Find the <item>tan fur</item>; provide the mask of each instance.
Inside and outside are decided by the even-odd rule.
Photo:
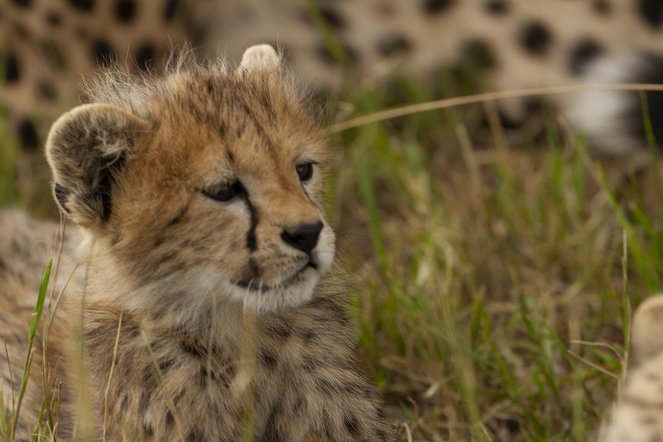
[[[638,307],[632,322],[632,358],[629,365],[626,382],[619,396],[619,400],[614,409],[609,423],[600,438],[601,442],[647,442],[663,440],[663,295],[650,297]]]
[[[270,46],[250,48],[239,69],[230,72],[222,62],[203,67],[189,61],[179,62],[165,77],[126,81],[126,76],[110,74],[91,92],[95,101],[65,114],[52,128],[47,147],[58,204],[81,228],[77,285],[68,289],[59,318],[61,331],[51,337],[68,343],[63,353],[68,365],[62,388],[61,439],[162,440],[238,441],[250,434],[263,441],[367,441],[391,439],[374,390],[356,365],[351,327],[341,292],[329,272],[334,251],[334,235],[323,218],[323,176],[328,154],[324,141]],[[225,183],[241,183],[241,192],[226,202],[211,198]],[[306,249],[302,226],[313,226],[321,220],[319,237]],[[36,410],[31,408],[20,434],[31,429]],[[83,348],[72,345],[82,323]],[[299,171],[313,164],[310,178]]]

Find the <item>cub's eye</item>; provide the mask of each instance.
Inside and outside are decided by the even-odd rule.
[[[296,166],[296,171],[300,180],[300,181],[305,182],[311,179],[311,178],[313,174],[313,162],[308,162]]]
[[[222,202],[227,202],[238,196],[244,192],[244,188],[239,181],[220,183],[202,191],[205,196],[214,200]]]

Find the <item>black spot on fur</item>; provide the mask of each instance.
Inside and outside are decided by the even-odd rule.
[[[158,365],[161,372],[162,373],[169,371],[172,366],[174,362],[172,358],[165,357],[159,361]]]
[[[393,35],[382,39],[379,43],[378,41],[377,50],[382,56],[387,57],[395,54],[404,53],[410,51],[412,46],[409,40],[405,37],[401,35]]]
[[[506,0],[490,0],[484,3],[484,8],[489,14],[494,15],[502,15],[508,13],[510,10],[511,4]]]
[[[115,15],[121,23],[127,23],[131,22],[134,18],[136,14],[136,4],[134,0],[118,0],[115,5]]]
[[[592,3],[592,7],[597,14],[602,15],[609,15],[612,11],[612,6],[608,0],[594,0]]]
[[[174,259],[178,257],[178,250],[176,249],[166,250],[164,253],[157,254],[151,264],[156,268],[163,271],[162,268],[168,264]],[[171,266],[166,269],[172,270]]]
[[[199,346],[192,342],[186,341],[180,341],[180,349],[184,352],[196,358],[201,359],[205,358],[205,353]]]
[[[9,84],[15,83],[20,80],[21,70],[18,58],[14,54],[10,53],[6,56],[5,61],[4,78],[6,83]]]
[[[377,414],[379,418],[379,419],[384,420],[386,417],[384,409],[380,408],[377,409]]]
[[[98,40],[92,44],[92,56],[96,63],[100,66],[106,66],[113,62],[115,58],[115,53],[113,49],[110,44],[103,40]]]
[[[292,334],[292,330],[283,323],[279,322],[280,323],[271,324],[266,328],[267,334],[271,337],[276,338],[282,342],[286,341]]]
[[[167,428],[171,428],[173,426],[174,422],[174,418],[172,413],[169,409],[169,411],[167,411],[165,419]]]
[[[333,28],[338,30],[344,28],[346,24],[344,19],[334,10],[328,7],[320,7],[320,13],[324,20],[328,24]]]
[[[40,144],[38,134],[35,126],[33,122],[28,118],[24,118],[19,124],[18,129],[18,133],[20,144],[24,148],[30,150],[34,150],[38,149]]]
[[[58,27],[62,24],[62,20],[59,14],[55,12],[49,12],[46,16],[46,21],[49,26],[54,27]]]
[[[143,431],[146,436],[151,437],[154,435],[154,430],[152,426],[148,423],[143,422]]]
[[[277,361],[276,357],[269,349],[261,348],[259,352],[259,360],[266,368],[270,369],[274,369],[277,365]]]
[[[125,393],[123,396],[123,397],[120,404],[120,408],[122,412],[126,412],[128,405],[128,400],[129,402],[128,395]]]
[[[149,69],[150,65],[155,58],[156,54],[156,50],[152,44],[146,43],[141,46],[136,53],[135,57],[138,68],[145,71]]]
[[[434,14],[441,13],[455,4],[455,0],[425,0],[423,4],[423,9],[424,13],[429,14]]]
[[[57,94],[55,88],[51,82],[47,80],[43,79],[38,82],[37,87],[37,94],[42,98],[47,101],[53,102],[57,100]]]
[[[55,198],[61,208],[67,213],[71,213],[71,210],[67,207],[66,202],[67,204],[68,197],[71,193],[70,189],[69,189],[55,182],[54,191]]]
[[[521,29],[518,38],[520,44],[526,52],[532,55],[544,55],[548,50],[552,43],[552,35],[549,29],[545,25],[544,23],[538,20],[531,20],[525,24]]]
[[[317,335],[315,331],[311,329],[297,329],[295,333],[296,333],[296,336],[303,340],[305,343],[309,343],[315,339],[316,339]]]
[[[244,199],[250,214],[250,226],[247,232],[246,243],[247,248],[252,252],[256,250],[257,248],[256,228],[259,221],[259,217],[257,211],[246,194]]]
[[[201,366],[199,370],[198,377],[198,383],[200,387],[204,389],[207,388],[208,384],[208,380],[211,378],[210,373],[207,367],[205,366]]]
[[[169,0],[166,4],[165,8],[164,9],[164,18],[166,22],[170,23],[173,19],[177,11],[179,3],[178,0]]]
[[[190,442],[204,442],[205,438],[203,433],[200,429],[196,428],[192,428],[187,435],[187,439],[186,440]]]
[[[356,416],[349,415],[345,415],[344,418],[344,423],[345,427],[350,434],[354,437],[358,437],[360,433],[359,424],[358,420],[357,420]]]
[[[69,0],[70,5],[76,9],[77,9],[84,12],[91,12],[94,7],[94,0]]]
[[[653,28],[659,28],[663,23],[663,3],[659,0],[638,0],[636,6],[639,14],[644,21]]]
[[[264,431],[261,435],[259,439],[260,442],[285,442],[284,436],[282,435],[277,426],[276,419],[278,414],[279,408],[274,408],[271,412],[266,422]]]
[[[594,40],[589,38],[585,38],[575,43],[571,49],[568,61],[568,68],[571,73],[575,75],[579,75],[583,74],[588,65],[597,58],[604,52],[602,46]]]
[[[472,67],[482,69],[491,69],[497,67],[497,59],[488,42],[476,39],[478,40],[471,40],[464,43],[461,48],[462,57],[465,62],[469,63]]]
[[[31,0],[13,0],[13,3],[18,6],[24,8],[29,7],[31,4]]]

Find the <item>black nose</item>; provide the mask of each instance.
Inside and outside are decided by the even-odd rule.
[[[308,224],[304,222],[291,227],[285,228],[281,234],[281,238],[289,245],[307,254],[311,252],[316,245],[318,241],[320,233],[323,227],[323,223],[320,221]]]

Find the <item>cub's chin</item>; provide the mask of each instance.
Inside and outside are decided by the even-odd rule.
[[[320,278],[321,272],[317,267],[309,265],[298,272],[277,284],[270,286],[258,283],[254,284],[239,284],[226,282],[224,291],[232,301],[240,303],[245,307],[250,307],[261,313],[277,311],[301,305],[312,299],[314,290]]]

